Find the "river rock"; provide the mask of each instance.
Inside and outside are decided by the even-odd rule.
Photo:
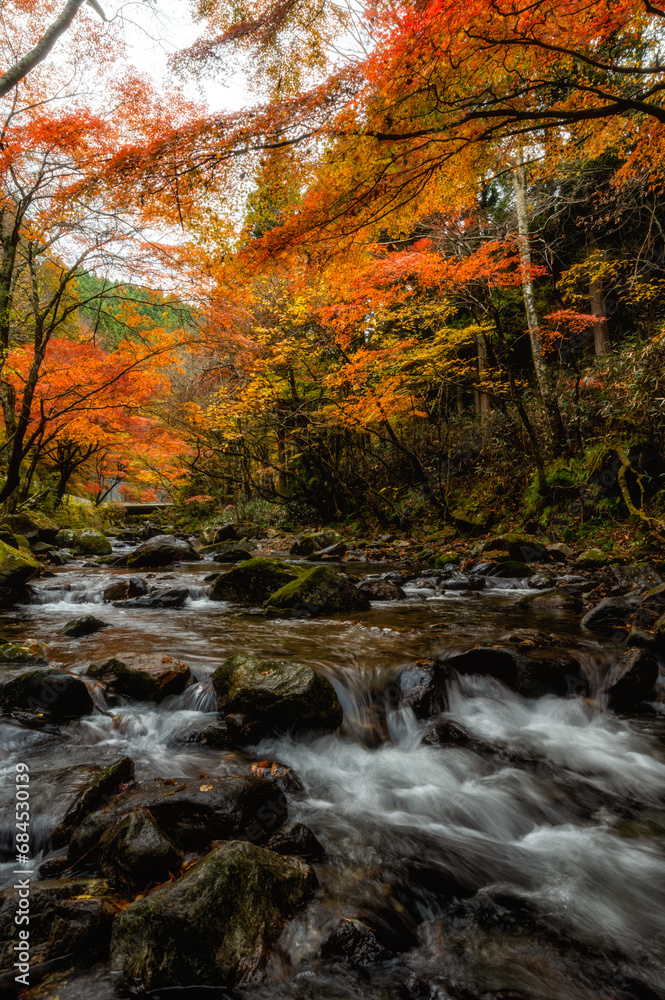
[[[111,799],[105,807],[87,816],[75,831],[69,845],[69,857],[74,861],[95,850],[103,834],[122,817],[138,808],[145,808],[179,848],[185,852],[203,850],[214,840],[238,839],[244,838],[256,843],[265,842],[287,819],[288,807],[285,795],[268,780],[254,776],[230,776],[221,778],[212,777],[196,780],[154,779],[139,783]]]
[[[348,548],[345,542],[341,541],[314,552],[307,556],[308,561],[324,561],[328,559],[333,560],[341,559],[346,553]]]
[[[524,610],[549,610],[551,609],[573,611],[578,611],[583,608],[583,604],[580,598],[575,595],[571,594],[559,589],[555,589],[535,594],[527,595],[517,602],[517,606]]]
[[[188,588],[172,588],[170,589],[157,589],[148,594],[122,601],[114,601],[114,607],[119,608],[173,609],[181,609],[190,595]]]
[[[450,721],[446,721],[435,726],[424,735],[422,743],[425,745],[437,747],[454,746],[466,746],[470,741],[470,736],[462,727],[455,723]]]
[[[3,516],[3,525],[7,525],[15,537],[21,535],[31,543],[36,541],[48,543],[54,543],[60,529],[56,522],[40,511],[30,511]]]
[[[266,848],[282,855],[296,855],[307,860],[320,860],[326,852],[310,828],[301,823],[288,823],[272,836],[266,844]]]
[[[582,568],[595,568],[605,566],[608,561],[608,554],[599,548],[590,548],[578,556],[575,563]]]
[[[161,887],[132,904],[118,915],[114,925],[111,946],[111,970],[122,975],[123,979],[146,990],[190,986],[232,986],[255,974],[267,959],[269,945],[278,937],[287,916],[313,893],[315,878],[312,870],[297,859],[287,858],[247,843],[233,842],[220,846],[178,880]]]
[[[332,933],[323,944],[321,951],[322,957],[335,956],[343,956],[353,965],[363,967],[376,962],[386,961],[394,957],[392,952],[388,951],[379,941],[373,929],[359,919],[353,918],[343,918]]]
[[[72,638],[79,638],[87,636],[109,627],[109,623],[103,621],[92,615],[87,615],[69,621],[61,630],[59,634]]]
[[[71,549],[77,555],[110,555],[112,551],[111,542],[101,532],[90,529],[61,529],[57,534],[55,541],[56,545],[61,548]]]
[[[587,684],[579,663],[571,656],[563,651],[554,650],[551,655],[545,655],[543,650],[538,657],[532,657],[509,647],[494,646],[473,648],[448,659],[446,665],[462,674],[477,674],[495,677],[517,693],[529,698],[538,698],[549,693],[559,696],[576,695],[586,692]]]
[[[101,595],[105,603],[111,603],[117,601],[122,601],[128,597],[129,589],[129,583],[127,579],[118,579],[105,588]]]
[[[48,663],[48,656],[37,647],[33,648],[26,646],[15,644],[0,636],[0,662],[22,664],[28,666],[40,666]]]
[[[447,709],[446,676],[445,667],[436,661],[429,659],[422,659],[402,669],[398,681],[398,702],[400,706],[411,708],[417,719],[426,719],[438,715]]]
[[[15,599],[23,590],[27,581],[40,571],[40,564],[28,551],[16,549],[0,541],[0,601],[5,605]]]
[[[212,529],[211,537],[205,540],[207,544],[215,544],[228,541],[235,541],[239,540],[235,527],[232,523],[227,523]]]
[[[546,546],[548,556],[553,560],[557,562],[565,562],[573,557],[574,551],[572,548],[564,543],[554,543]]]
[[[547,547],[538,537],[530,535],[515,533],[507,533],[491,539],[486,544],[487,549],[492,549],[502,551],[507,551],[511,560],[522,563],[537,562],[548,559]]]
[[[397,584],[391,581],[384,579],[376,580],[363,580],[358,586],[358,590],[367,595],[370,601],[400,601],[406,599],[406,595],[403,589]]]
[[[171,839],[159,826],[146,810],[138,809],[121,818],[104,832],[100,839],[97,852],[100,871],[108,877],[118,876],[135,888],[142,889],[150,883],[163,881],[170,875],[179,874],[183,863],[183,854]]]
[[[63,720],[90,715],[94,707],[92,699],[84,682],[78,676],[52,669],[30,671],[5,683],[0,695],[5,710],[21,709],[33,712],[48,712],[54,719]]]
[[[171,535],[157,535],[137,547],[127,558],[127,565],[131,568],[149,568],[169,565],[175,562],[200,560],[201,556],[194,549],[189,542]]]
[[[594,606],[582,619],[581,625],[589,630],[602,631],[624,626],[628,617],[632,613],[633,609],[629,603],[622,597],[607,597]]]
[[[665,583],[655,587],[648,591],[643,597],[635,613],[633,621],[634,627],[649,630],[653,630],[659,620],[665,613]]]
[[[101,664],[90,664],[86,674],[112,688],[117,694],[131,697],[137,700],[159,702],[169,695],[179,694],[194,681],[188,666],[181,662],[159,654],[122,654],[122,658],[113,658]]]
[[[218,668],[213,675],[213,684],[220,703],[231,713],[246,713],[278,730],[293,728],[329,731],[338,728],[342,721],[343,713],[332,684],[309,666],[284,660],[271,660],[236,654]]]
[[[80,825],[84,818],[104,805],[127,784],[134,781],[134,762],[130,757],[124,756],[110,764],[95,775],[77,795],[68,808],[63,818],[51,833],[51,847],[56,848],[66,845],[74,830]]]
[[[42,964],[55,959],[79,955],[84,956],[86,962],[99,958],[104,958],[108,948],[113,920],[117,912],[116,900],[107,881],[103,879],[77,878],[64,880],[44,881],[32,880],[30,887],[30,922],[29,926],[30,964],[34,972]],[[8,973],[17,974],[13,966],[18,957],[14,947],[18,939],[18,929],[14,922],[17,908],[17,891],[12,886],[0,892],[0,973]]]
[[[610,569],[618,585],[627,589],[631,588],[635,590],[649,590],[659,586],[664,582],[662,577],[650,563],[643,562],[624,566],[614,565]]]
[[[294,555],[304,556],[308,556],[315,552],[335,545],[341,541],[341,537],[335,530],[324,530],[310,534],[303,534],[298,537],[291,546],[290,553]]]
[[[531,570],[524,562],[508,559],[508,560],[498,563],[496,567],[490,571],[487,575],[491,577],[510,579],[523,579],[531,575]]]
[[[608,705],[614,712],[631,711],[635,709],[644,701],[648,699],[658,679],[659,669],[657,661],[649,651],[638,648],[624,653],[618,664],[617,675],[610,685],[608,691]]]
[[[238,540],[249,539],[261,539],[266,537],[266,529],[256,522],[248,521],[239,521],[234,526],[235,536]]]
[[[228,601],[261,605],[276,591],[299,577],[302,571],[287,563],[265,558],[253,558],[218,576],[214,581],[210,591],[210,599],[220,601]]]
[[[325,613],[369,610],[371,606],[369,598],[347,577],[334,571],[330,566],[319,566],[303,573],[299,578],[284,586],[269,597],[267,603],[268,612],[277,615],[284,612],[292,612],[314,616]]]
[[[531,648],[545,648],[560,645],[561,640],[553,635],[549,635],[539,630],[533,629],[517,629],[501,637],[503,641],[506,641],[516,645],[520,648],[526,649]]]
[[[203,727],[197,726],[189,726],[175,733],[171,739],[173,744],[196,744],[215,750],[226,750],[234,745],[225,722],[220,720],[209,724]]]
[[[220,563],[241,563],[252,559],[255,554],[255,550],[251,550],[246,547],[242,547],[236,544],[225,544],[221,547],[216,547],[213,556],[213,561]]]

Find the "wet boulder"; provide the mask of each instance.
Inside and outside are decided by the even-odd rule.
[[[385,948],[378,939],[374,930],[361,920],[354,918],[342,918],[336,928],[323,944],[321,951],[322,957],[343,957],[353,965],[363,967],[376,962],[386,961],[394,957],[392,952]]]
[[[398,688],[397,702],[399,706],[411,708],[417,719],[427,719],[436,716],[447,709],[446,679],[446,671],[443,665],[432,659],[422,659],[402,669],[397,682]]]
[[[220,546],[216,546],[213,555],[213,561],[220,563],[241,563],[250,560],[254,557],[256,550],[235,544],[231,543]]]
[[[85,956],[85,960],[104,958],[108,950],[112,923],[117,912],[116,899],[107,881],[103,879],[78,878],[63,880],[32,881],[30,887],[29,912],[29,942],[30,965],[33,970],[46,962],[75,955]],[[12,985],[17,972],[13,964],[20,960],[15,947],[19,940],[15,919],[18,901],[16,888],[10,887],[0,892],[0,973],[11,973]]]
[[[283,660],[271,660],[236,654],[218,668],[213,675],[213,685],[220,703],[230,713],[246,713],[280,731],[291,728],[329,731],[338,728],[342,721],[343,713],[332,684],[310,666]]]
[[[624,626],[633,609],[629,603],[622,597],[607,597],[594,606],[582,619],[581,625],[589,630],[602,631]]]
[[[288,823],[272,836],[266,844],[266,848],[282,855],[295,855],[310,860],[320,860],[325,854],[324,849],[310,828],[301,823]]]
[[[234,541],[238,540],[238,536],[235,527],[232,523],[227,523],[212,529],[212,534],[209,543],[215,544],[228,541]]]
[[[282,856],[247,843],[231,842],[219,847],[177,881],[161,887],[133,903],[119,914],[114,925],[111,946],[111,970],[122,975],[123,979],[146,990],[190,986],[231,986],[246,979],[265,963],[270,944],[276,940],[288,915],[312,894],[315,883],[314,873],[302,861]]]
[[[599,548],[590,548],[579,555],[575,561],[578,566],[582,568],[598,568],[606,565],[608,561],[608,554]]]
[[[635,612],[633,623],[634,627],[651,630],[655,628],[658,621],[665,613],[665,584],[661,584],[649,590],[643,597]]]
[[[219,720],[204,726],[188,726],[175,733],[171,739],[172,743],[176,745],[199,745],[214,750],[226,750],[234,745],[228,730],[227,724]]]
[[[13,643],[4,637],[0,637],[0,663],[7,663],[22,664],[26,666],[41,666],[48,663],[48,656],[37,646],[30,647]]]
[[[169,589],[155,589],[149,593],[122,601],[114,601],[114,606],[118,608],[174,609],[182,608],[190,595],[188,588],[171,588]]]
[[[623,655],[619,661],[615,676],[608,688],[608,706],[615,712],[633,711],[650,696],[658,679],[659,671],[658,664],[652,653],[644,649],[636,648],[630,650]]]
[[[256,744],[273,733],[272,727],[266,722],[257,720],[247,713],[230,713],[225,716],[224,721],[231,741],[234,746],[242,747]]]
[[[510,559],[521,563],[538,562],[549,559],[547,547],[537,536],[515,533],[508,533],[492,538],[487,544],[488,548],[500,551],[507,551]]]
[[[0,595],[5,601],[22,592],[28,580],[40,571],[40,564],[30,553],[25,550],[14,548],[0,541]]]
[[[563,590],[555,589],[527,595],[517,602],[517,606],[524,610],[555,610],[578,611],[584,607],[580,598]]]
[[[287,563],[265,558],[253,558],[218,576],[213,582],[210,592],[211,600],[228,601],[261,605],[275,592],[300,576],[302,571]]]
[[[101,682],[108,688],[112,688],[115,693],[143,701],[161,702],[167,696],[180,693],[194,681],[188,666],[181,662],[159,654],[122,654],[122,658],[113,658],[101,664],[89,664],[87,675]]]
[[[542,590],[550,590],[554,588],[556,584],[556,578],[552,575],[548,573],[538,573],[531,576],[527,579],[527,587],[531,589]]]
[[[101,835],[97,852],[100,871],[109,878],[118,876],[135,888],[142,889],[150,883],[163,881],[167,878],[180,872],[183,862],[182,852],[145,809],[138,809],[121,818]]]
[[[54,719],[63,720],[90,715],[94,707],[92,699],[84,682],[80,677],[53,669],[29,671],[6,683],[0,693],[0,698],[5,710],[21,709],[38,713],[49,713]]]
[[[201,558],[200,554],[187,541],[172,535],[157,535],[138,546],[127,558],[127,565],[131,568],[150,568],[163,566],[182,561],[195,561]]]
[[[339,560],[344,556],[348,549],[345,542],[341,541],[334,544],[313,552],[307,558],[308,561],[314,561]]]
[[[337,544],[342,540],[340,535],[334,530],[327,529],[314,533],[300,535],[291,546],[289,554],[303,556],[308,556],[317,551],[328,548]]]
[[[269,614],[292,613],[313,616],[328,613],[368,610],[372,607],[369,598],[347,577],[334,571],[330,566],[320,566],[303,573],[300,577],[272,594],[267,601],[267,610]]]
[[[61,630],[59,634],[72,638],[80,638],[94,634],[103,629],[109,627],[109,623],[103,621],[92,615],[86,615],[69,621]]]
[[[572,548],[564,543],[554,543],[546,546],[548,556],[553,560],[557,562],[565,562],[573,557],[574,551]]]
[[[8,515],[3,518],[3,524],[8,527],[14,536],[22,536],[27,539],[29,543],[37,542],[54,543],[60,529],[58,525],[46,515],[39,511],[24,512]]]
[[[540,651],[538,656],[530,656],[513,648],[498,646],[474,648],[449,658],[446,665],[461,674],[475,674],[494,677],[522,696],[530,698],[538,698],[548,694],[552,694],[562,697],[586,693],[587,684],[579,662],[563,650]]]
[[[560,644],[561,640],[554,635],[548,634],[536,629],[517,629],[503,636],[501,640],[509,642],[523,649],[534,648],[547,648]]]
[[[61,529],[54,540],[57,547],[70,549],[77,555],[110,555],[112,551],[111,543],[105,535],[98,531],[90,529]]]
[[[458,572],[454,572],[445,578],[444,583],[445,590],[456,591],[477,591],[485,589],[486,585],[486,577],[482,575],[470,575]]]
[[[506,579],[524,579],[531,575],[531,571],[524,562],[508,559],[497,564],[487,575],[491,577]]]
[[[358,590],[367,595],[370,601],[374,602],[381,601],[400,601],[405,599],[406,595],[403,589],[396,583],[386,579],[376,579],[372,580],[363,580],[358,586]]]
[[[95,851],[103,834],[120,819],[139,808],[147,809],[158,824],[180,849],[186,852],[204,850],[213,840],[248,839],[255,843],[263,843],[284,824],[288,815],[288,807],[284,794],[268,780],[254,776],[230,776],[195,780],[155,779],[140,782],[113,798],[103,807],[87,816],[75,830],[70,842],[68,854],[71,860],[76,860]]]
[[[618,585],[625,588],[640,591],[648,591],[663,584],[663,578],[650,563],[645,562],[622,566],[613,564],[611,571]]]
[[[116,580],[105,588],[102,594],[102,598],[105,603],[111,603],[124,600],[129,596],[129,581],[125,578]]]
[[[459,747],[468,745],[471,739],[469,735],[462,727],[455,723],[450,721],[446,721],[438,724],[426,733],[422,741],[424,745],[436,747],[455,746]]]
[[[73,832],[88,815],[106,805],[124,786],[133,782],[134,776],[134,762],[130,757],[125,756],[113,762],[93,776],[75,798],[68,808],[63,818],[51,833],[51,846],[55,848],[63,846],[67,843]]]

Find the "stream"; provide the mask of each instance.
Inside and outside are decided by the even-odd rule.
[[[34,854],[38,862],[54,826],[94,769],[129,754],[135,762],[137,779],[159,776],[178,779],[246,773],[251,761],[276,760],[297,772],[306,792],[289,803],[289,818],[308,824],[326,850],[326,859],[316,866],[319,887],[312,902],[287,923],[271,957],[265,981],[233,990],[161,990],[158,997],[244,997],[248,1000],[546,1000],[648,1000],[665,995],[665,716],[656,704],[646,713],[622,718],[603,709],[602,699],[577,696],[524,699],[490,677],[464,676],[450,685],[447,718],[471,736],[468,746],[427,746],[421,738],[431,727],[387,696],[402,666],[425,656],[443,658],[473,645],[497,643],[513,628],[534,628],[558,634],[581,662],[591,683],[618,648],[612,640],[580,629],[579,615],[560,611],[523,612],[515,603],[528,591],[506,579],[481,592],[438,592],[428,575],[406,584],[406,601],[374,603],[370,611],[324,619],[267,619],[260,611],[208,600],[204,577],[217,566],[205,561],[140,575],[161,586],[188,587],[191,595],[181,610],[117,608],[101,602],[103,589],[128,571],[69,564],[35,583],[33,603],[3,611],[3,634],[15,642],[37,640],[48,644],[52,663],[82,675],[89,664],[126,652],[156,652],[188,663],[197,683],[157,705],[105,698],[102,686],[88,681],[98,711],[57,731],[27,729],[7,719],[0,719],[2,886],[11,885],[15,863],[8,859],[16,762],[30,765]],[[226,657],[238,653],[297,660],[312,665],[333,682],[345,714],[340,732],[318,737],[274,737],[243,753],[175,742],[178,731],[217,719],[211,673]],[[359,969],[338,957],[320,958],[320,947],[341,917],[361,920],[393,944],[394,956]],[[100,965],[80,970],[60,1000],[107,1000],[123,994]],[[83,614],[94,614],[113,627],[78,641],[58,635],[66,621]],[[353,575],[383,574],[399,567],[364,563],[344,566]],[[382,739],[373,739],[379,716]],[[4,667],[10,677],[23,671]]]

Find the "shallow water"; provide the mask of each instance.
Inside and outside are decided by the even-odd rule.
[[[124,652],[158,651],[188,663],[198,683],[156,707],[120,699],[109,705],[99,684],[90,687],[100,711],[55,733],[31,731],[5,720],[0,722],[3,794],[0,804],[0,829],[8,845],[11,774],[19,759],[31,765],[35,848],[38,853],[91,767],[100,767],[127,753],[135,759],[137,776],[179,778],[245,773],[251,761],[274,758],[295,769],[307,793],[292,803],[290,817],[308,823],[327,851],[326,863],[318,867],[320,888],[312,904],[287,925],[269,966],[267,983],[237,990],[249,998],[473,998],[646,998],[665,995],[665,720],[655,714],[625,720],[603,710],[600,701],[578,697],[525,700],[491,678],[467,677],[450,687],[448,717],[475,738],[469,747],[434,748],[420,744],[426,728],[409,710],[396,708],[386,692],[402,666],[415,659],[497,641],[515,626],[559,633],[580,657],[591,682],[618,653],[614,644],[581,632],[577,616],[554,611],[526,615],[514,605],[524,592],[516,582],[479,593],[437,593],[430,578],[406,584],[408,601],[374,604],[371,611],[331,619],[281,620],[207,599],[203,577],[217,566],[199,562],[170,573],[140,574],[159,586],[189,586],[191,596],[182,610],[120,609],[101,603],[101,593],[120,571],[68,567],[36,585],[34,603],[3,612],[3,632],[16,640],[37,639],[48,643],[53,661],[82,674],[90,663]],[[210,675],[226,657],[241,651],[308,661],[333,681],[346,714],[342,731],[329,737],[267,740],[245,756],[174,744],[174,733],[190,724],[216,719]],[[356,971],[341,961],[316,959],[319,946],[341,917],[363,919],[401,949],[398,958]],[[90,612],[113,626],[89,638],[73,641],[57,634],[65,621]],[[377,745],[365,737],[379,716],[384,740]],[[386,572],[387,566],[349,565],[354,574]],[[0,866],[2,884],[11,880],[12,862]],[[91,977],[88,996],[101,995]]]

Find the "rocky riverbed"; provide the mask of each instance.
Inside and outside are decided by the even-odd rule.
[[[645,1000],[665,995],[665,719],[662,668],[665,652],[665,585],[654,566],[610,565],[601,553],[580,555],[529,537],[507,536],[424,563],[393,540],[355,544],[328,533],[272,541],[225,530],[199,544],[170,536],[115,539],[112,552],[98,539],[55,536],[15,548],[5,577],[0,676],[2,771],[0,880],[0,983],[9,996],[22,994],[14,976],[16,925],[14,794],[17,763],[29,767],[31,799],[30,997],[105,1000],[138,992],[156,997],[324,998],[386,1000],[522,1000],[528,998]],[[47,561],[47,573],[35,577],[34,558]]]

